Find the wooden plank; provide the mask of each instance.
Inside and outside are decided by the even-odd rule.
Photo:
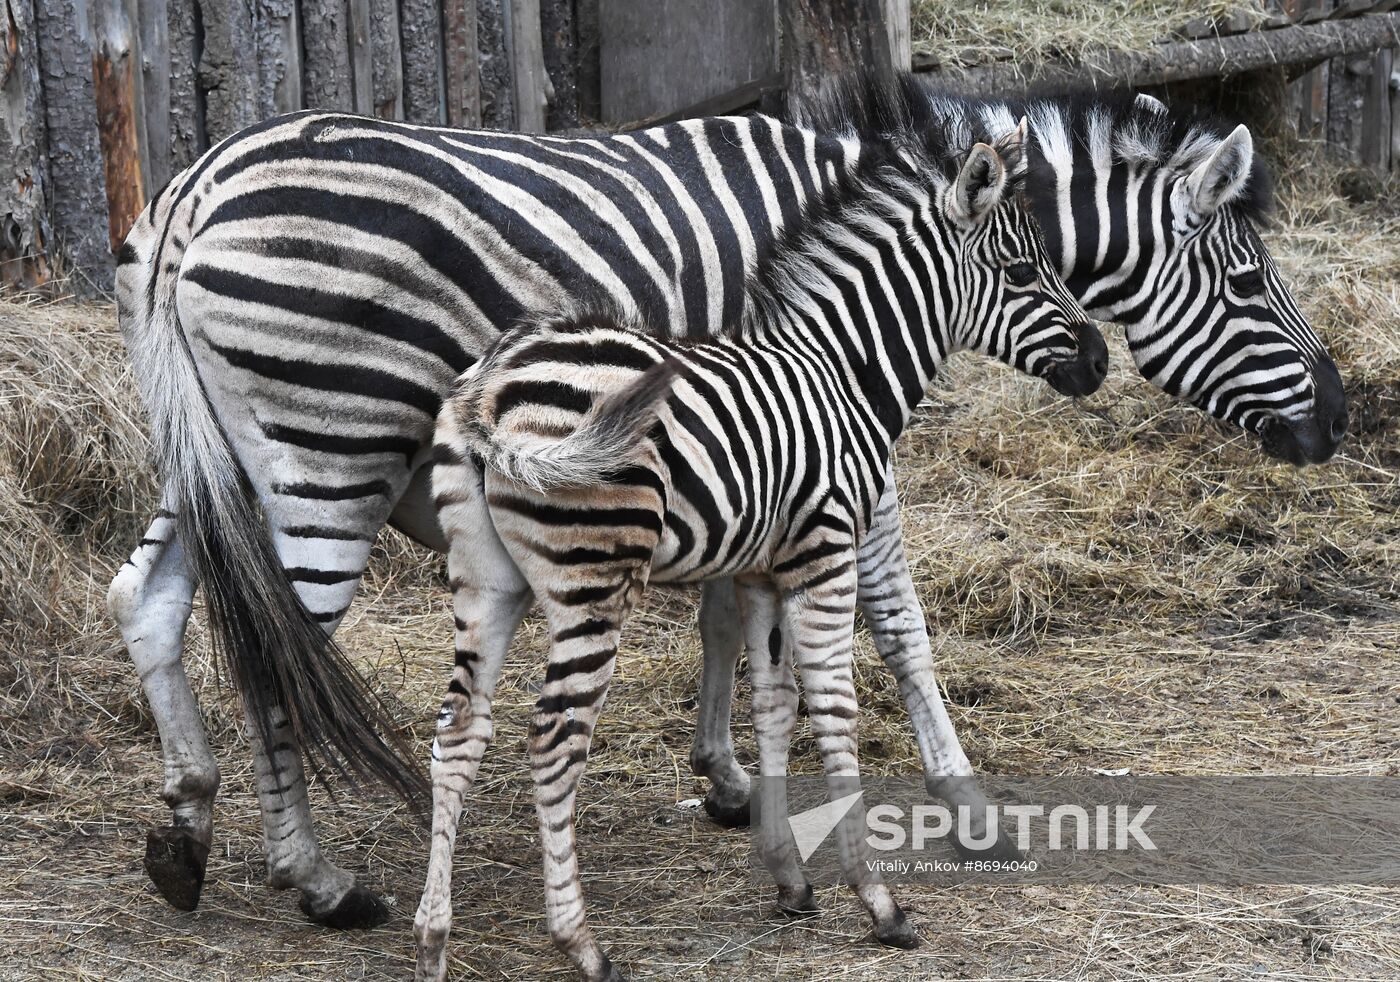
[[[466,128],[475,128],[481,125],[480,83],[476,53],[478,45],[477,32],[477,8],[474,0],[443,0],[443,5],[446,75],[445,80],[446,114],[449,125]]]
[[[303,43],[303,99],[307,108],[350,111],[354,109],[355,100],[349,49],[349,13],[347,0],[301,0],[301,23]]]
[[[256,53],[259,81],[258,116],[263,117],[299,110],[303,107],[301,34],[296,0],[257,0]]]
[[[147,181],[142,169],[144,135],[141,114],[143,106],[138,30],[126,0],[94,0],[91,9],[93,24],[93,78],[99,140],[102,153],[107,200],[109,243],[112,253],[117,252],[146,202]]]
[[[214,143],[257,121],[262,115],[259,104],[260,74],[257,62],[253,12],[246,3],[198,1],[203,28],[203,47],[195,82],[204,95],[204,130],[209,143]]]
[[[578,110],[581,124],[599,122],[603,119],[601,99],[602,95],[601,82],[599,0],[575,0],[574,10],[576,19]]]
[[[1326,99],[1328,67],[1325,62],[1310,69],[1296,80],[1291,87],[1298,136],[1305,140],[1320,141],[1326,138]],[[1285,11],[1295,22],[1330,5],[1331,0],[1286,0]]]
[[[1355,163],[1360,161],[1363,114],[1366,92],[1370,84],[1371,58],[1359,54],[1333,59],[1330,65],[1327,142],[1331,147],[1349,161]]]
[[[710,0],[702,5],[689,0],[599,0],[600,87],[602,119],[608,123],[620,123],[667,114],[723,94],[778,71],[776,18],[773,6],[748,0]]]
[[[403,98],[405,119],[413,123],[434,125],[446,122],[443,47],[444,28],[436,0],[401,0],[399,7],[400,36],[403,65]]]
[[[541,23],[540,0],[509,0],[511,65],[513,74],[516,116],[516,128],[521,132],[540,133],[545,131],[546,114],[552,94],[550,81],[545,71]]]
[[[1387,174],[1392,164],[1391,154],[1392,136],[1391,83],[1394,54],[1390,49],[1378,52],[1372,57],[1361,112],[1360,160],[1381,174]]]
[[[885,18],[889,39],[890,58],[895,71],[907,71],[911,69],[912,46],[910,0],[885,0]]]
[[[137,6],[143,99],[145,170],[152,193],[165,185],[172,175],[171,118],[171,54],[169,40],[169,14],[167,0],[142,0]]]
[[[885,25],[886,12],[883,0],[780,0],[783,30],[783,62],[791,98],[799,99],[820,89],[826,78],[863,67],[885,77],[893,77],[889,34]]]
[[[543,54],[543,67],[553,92],[546,116],[546,128],[550,131],[578,128],[580,124],[578,80],[579,75],[577,23],[577,12],[575,0],[539,0]]]
[[[34,4],[37,48],[41,69],[50,182],[49,189],[53,238],[49,253],[51,261],[60,256],[64,272],[73,274],[66,287],[83,295],[98,295],[110,291],[114,266],[108,231],[108,212],[93,86],[92,33],[86,4],[80,0],[43,0]]]
[[[195,78],[199,40],[196,35],[195,0],[167,0],[167,33],[170,56],[169,94],[170,163],[172,172],[178,172],[193,162],[206,147]]]
[[[403,61],[400,42],[399,9],[397,0],[371,0],[373,80],[373,99],[374,113],[381,118],[400,120],[404,119]]]
[[[515,128],[514,84],[510,51],[510,33],[508,29],[509,0],[477,0],[477,58],[482,125],[489,128],[507,130]]]
[[[620,131],[636,131],[681,120],[733,114],[756,108],[762,110],[764,95],[773,92],[781,92],[785,79],[780,73],[776,72],[761,79],[752,80],[729,91],[677,110],[630,122],[619,127]]]
[[[0,0],[0,285],[24,288],[40,286],[51,277],[51,267],[46,253],[53,238],[49,222],[47,136],[43,107],[39,56],[36,46],[35,14],[31,0]]]
[[[349,43],[349,54],[353,111],[369,116],[374,110],[373,57],[371,51],[372,17],[369,0],[348,0]]]

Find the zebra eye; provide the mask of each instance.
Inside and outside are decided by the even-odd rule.
[[[1258,269],[1241,272],[1230,277],[1230,284],[1233,292],[1242,297],[1252,297],[1257,296],[1264,292],[1265,284],[1262,274]]]
[[[1036,281],[1038,277],[1038,271],[1032,263],[1023,261],[1010,264],[1004,269],[1008,280],[1013,285],[1019,287],[1027,287]]]

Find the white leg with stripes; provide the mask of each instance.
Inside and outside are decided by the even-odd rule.
[[[107,597],[108,608],[119,627],[159,732],[165,774],[161,795],[172,811],[172,825],[148,832],[146,871],[167,901],[180,910],[193,910],[199,902],[212,835],[212,806],[221,776],[209,747],[203,720],[181,660],[183,640],[197,583],[175,536],[175,515],[161,509],[128,562],[116,574]]]
[[[416,982],[441,982],[446,979],[446,949],[452,918],[451,895],[452,858],[465,795],[471,786],[493,734],[492,699],[511,640],[532,599],[529,588],[501,544],[490,521],[476,468],[465,460],[451,465],[439,464],[433,482],[442,509],[438,517],[450,535],[449,576],[453,592],[455,654],[453,676],[439,714],[430,767],[433,789],[432,836],[426,882],[414,924],[417,951]]]
[[[793,649],[793,659],[802,683],[809,719],[827,779],[831,801],[860,791],[857,731],[858,706],[852,672],[852,645],[857,584],[853,564],[847,573],[824,582],[816,591],[784,589],[784,618]],[[892,947],[911,948],[918,945],[917,934],[875,871],[872,852],[866,837],[866,816],[864,802],[857,798],[834,829],[844,874],[872,918],[877,940]]]
[[[710,779],[712,786],[704,802],[706,812],[720,824],[729,827],[746,827],[750,820],[749,808],[750,778],[735,758],[731,729],[731,716],[736,668],[744,643],[735,584],[728,580],[714,580],[703,584],[699,621],[704,659],[697,726],[690,758],[692,773]]]
[[[758,850],[778,889],[777,907],[783,913],[802,914],[816,911],[812,890],[801,868],[793,833],[787,819],[786,781],[791,741],[798,714],[799,698],[791,658],[791,649],[781,636],[781,601],[770,579],[751,579],[736,584],[749,662],[752,691],[752,717],[759,753],[760,781]]]

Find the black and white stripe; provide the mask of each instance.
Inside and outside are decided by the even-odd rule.
[[[426,490],[432,416],[454,377],[524,313],[581,300],[604,301],[659,328],[695,337],[711,335],[743,308],[747,278],[768,262],[785,231],[820,192],[847,178],[865,152],[931,128],[982,130],[1014,119],[1006,107],[942,101],[909,79],[884,117],[859,98],[832,98],[810,127],[761,118],[693,121],[639,133],[586,139],[451,132],[319,112],[265,122],[223,142],[156,196],[124,247],[117,281],[121,319],[153,421],[171,521],[158,520],[112,586],[112,606],[162,728],[174,829],[207,847],[216,772],[180,661],[180,640],[197,579],[223,586],[230,616],[258,605],[281,612],[275,618],[236,618],[254,680],[321,663],[322,689],[352,698],[353,682],[316,652],[320,632],[333,632],[351,602],[373,539],[387,520],[441,549]],[[1187,122],[1151,123],[1153,107],[1116,104],[1099,114],[1074,101],[1036,107],[1027,195],[1046,228],[1050,251],[1094,314],[1124,317],[1139,361],[1154,381],[1263,432],[1271,450],[1309,460],[1327,452],[1299,429],[1344,429],[1344,412],[1322,411],[1328,370],[1248,223],[1255,178],[1190,236],[1167,235],[1147,208],[1188,175],[1172,162],[1198,158],[1226,133]],[[306,830],[269,841],[271,865],[293,869],[314,918],[337,921],[349,878],[322,858]],[[693,760],[718,783],[712,812],[739,820],[747,813],[745,778],[728,753],[727,714],[709,701]],[[902,553],[882,547],[895,567],[866,563],[872,596],[899,596],[871,610],[877,637],[894,638],[877,620],[918,617]],[[259,717],[289,720],[290,733],[263,732],[264,743],[295,748],[336,717],[317,695],[281,714],[291,694],[267,690]],[[1256,260],[1266,271],[1265,303],[1209,299],[1229,278],[1206,270],[1195,243],[1223,243],[1237,272]],[[907,687],[916,720],[939,704],[924,643],[880,649]],[[1293,324],[1261,376],[1257,357],[1220,358],[1217,338],[1277,322]],[[206,549],[182,550],[172,537],[178,522],[192,535],[220,520],[244,565],[231,567]],[[936,731],[919,733],[927,767],[950,758],[967,770],[956,736],[935,710]],[[1286,393],[1273,416],[1226,394],[1232,384]],[[277,764],[271,786],[305,802],[298,766]],[[1108,164],[1079,150],[1091,118],[1114,156]],[[341,746],[353,763],[403,776],[372,748]],[[262,511],[272,526],[267,549],[240,523]],[[738,637],[711,624],[706,636],[725,642],[724,665]],[[309,843],[292,862],[277,854],[283,840]],[[898,525],[873,530],[871,540],[898,541]],[[706,611],[723,611],[718,585],[707,592]],[[245,475],[256,503],[235,507]],[[1093,265],[1079,257],[1095,226]],[[1173,352],[1194,352],[1185,364],[1167,365]],[[727,692],[722,668],[706,686]],[[316,742],[332,757],[340,736]],[[260,584],[254,597],[238,574]]]
[[[995,148],[979,143],[963,156],[935,140],[882,159],[868,153],[851,185],[785,245],[785,255],[760,274],[733,335],[701,344],[659,340],[627,316],[583,315],[524,325],[504,335],[443,406],[437,429],[433,493],[447,535],[457,623],[456,662],[433,748],[434,832],[427,882],[416,922],[419,982],[445,980],[453,844],[464,800],[491,736],[491,698],[510,635],[478,598],[497,590],[496,605],[515,613],[533,593],[543,607],[553,641],[528,740],[541,833],[549,933],[590,982],[620,978],[587,926],[575,848],[574,801],[613,670],[622,625],[647,583],[737,578],[750,647],[755,725],[764,777],[784,777],[796,708],[793,666],[803,677],[809,715],[828,778],[850,793],[859,777],[851,645],[857,594],[857,555],[883,492],[892,447],[941,364],[958,349],[992,355],[1073,395],[1091,393],[1105,377],[1105,345],[1054,271],[1029,213],[1015,200],[1005,159],[1020,161],[1025,123]],[[862,805],[856,804],[839,838],[848,876],[886,944],[911,948],[918,937],[868,862]],[[786,907],[810,907],[812,891],[795,862],[790,833],[762,849]],[[955,180],[938,177],[951,157],[962,165]],[[482,544],[494,528],[500,543]]]

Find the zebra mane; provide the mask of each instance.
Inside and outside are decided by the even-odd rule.
[[[1038,87],[1014,99],[998,100],[965,95],[915,73],[900,73],[891,84],[868,72],[831,81],[815,97],[788,104],[783,113],[792,122],[823,132],[857,138],[866,147],[882,145],[919,150],[945,174],[975,142],[991,142],[1011,129],[1023,114],[1031,120],[1033,140],[1048,122],[1060,121],[1073,146],[1087,146],[1092,129],[1106,129],[1115,162],[1187,173],[1208,157],[1236,124],[1197,107],[1170,107],[1164,112],[1128,90],[1099,91],[1086,88]],[[1265,222],[1272,207],[1273,178],[1261,155],[1256,152],[1248,185],[1232,203],[1255,222]],[[1037,174],[1030,174],[1029,186],[1037,187]]]

